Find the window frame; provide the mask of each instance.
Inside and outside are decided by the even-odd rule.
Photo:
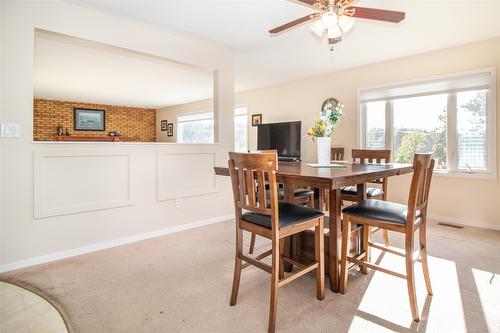
[[[203,109],[205,110],[201,110],[193,112],[181,113],[176,115],[176,121],[177,133],[176,135],[177,139],[177,143],[182,144],[190,144],[194,145],[199,144],[206,145],[215,144],[215,114],[214,110],[210,109]],[[179,131],[179,124],[192,122],[197,121],[203,121],[206,120],[212,120],[213,122],[213,141],[211,142],[180,142],[179,139],[180,138]],[[185,116],[195,115],[199,114],[203,114],[206,113],[211,113],[212,117],[193,120],[191,121],[179,121],[179,118]]]
[[[457,152],[458,144],[456,139],[457,131],[457,126],[456,119],[457,113],[456,96],[458,92],[448,93],[447,116],[447,142],[455,142],[447,145],[447,160],[448,170],[436,170],[435,174],[442,176],[465,178],[486,179],[497,180],[497,146],[496,126],[497,122],[496,113],[496,68],[484,68],[482,69],[433,76],[381,85],[364,87],[358,88],[356,97],[357,105],[357,147],[366,148],[366,123],[365,119],[366,111],[365,103],[361,104],[361,96],[363,91],[368,90],[380,89],[421,84],[426,82],[444,80],[451,80],[470,75],[488,73],[490,77],[490,87],[486,97],[486,136],[487,170],[483,171],[477,170],[470,172],[457,169],[458,157]],[[391,98],[385,101],[386,108],[385,131],[385,141],[386,149],[392,149],[393,121],[393,104]],[[391,160],[395,157],[391,155]]]
[[[248,104],[239,104],[234,106],[233,115],[233,151],[236,151],[236,134],[235,119],[237,115],[235,114],[237,109],[241,108],[245,108],[246,109],[247,127],[246,132],[247,152],[249,149],[249,123],[250,123],[248,118],[249,114],[249,109]]]

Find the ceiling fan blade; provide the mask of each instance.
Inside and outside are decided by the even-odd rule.
[[[319,0],[292,0],[292,1],[297,3],[306,5],[307,6],[313,6],[317,3],[321,1]]]
[[[320,15],[318,14],[311,14],[306,16],[290,22],[288,23],[275,28],[269,31],[270,34],[276,34],[284,31],[301,24],[316,18]]]
[[[354,13],[351,15],[347,12],[346,14],[350,16],[358,18],[373,20],[383,21],[397,23],[401,22],[405,17],[405,13],[403,12],[394,11],[378,9],[353,6],[346,8],[349,10],[354,9]]]

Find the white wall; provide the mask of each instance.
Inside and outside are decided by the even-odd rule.
[[[3,67],[3,44],[4,8],[4,2],[0,2],[0,123],[3,118],[3,86],[4,82]],[[3,255],[2,237],[3,233],[3,192],[4,191],[0,190],[0,263],[2,262],[1,259]],[[3,187],[3,141],[0,137],[0,189],[4,188]]]
[[[332,145],[346,147],[348,159],[350,150],[359,146],[357,138],[357,103],[356,94],[358,88],[387,84],[437,75],[493,67],[497,67],[497,82],[500,82],[500,38],[489,40],[447,49],[379,63],[267,87],[236,94],[236,104],[247,104],[249,114],[263,113],[263,123],[298,120],[302,122],[302,132],[312,125],[313,118],[318,115],[324,100],[329,97],[336,97],[345,104],[345,116],[339,124],[332,138]],[[430,196],[429,213],[447,221],[491,228],[500,229],[500,179],[484,180],[439,176],[434,176]],[[410,176],[390,178],[389,199],[405,203],[407,199]],[[304,161],[314,161],[316,157],[316,149],[311,139],[302,138],[302,156]],[[250,149],[255,149],[256,141],[256,128],[249,127]],[[500,146],[500,116],[497,115],[497,165],[500,157],[498,150]],[[495,94],[500,98],[500,83]],[[497,114],[500,109],[497,98]]]
[[[2,87],[1,122],[21,123],[22,135],[17,139],[2,139],[2,205],[0,270],[11,269],[31,262],[26,260],[45,255],[74,253],[69,250],[173,227],[211,218],[222,217],[232,213],[229,179],[214,176],[212,168],[216,164],[226,164],[227,152],[232,146],[232,126],[234,99],[233,53],[198,40],[192,40],[128,21],[63,2],[1,2],[3,8],[1,43],[3,50],[1,62],[2,79],[9,84]],[[218,71],[216,91],[219,110],[219,144],[209,145],[79,143],[57,144],[32,143],[33,55],[34,28],[57,32],[158,56]],[[183,208],[176,209],[172,198],[183,197]],[[179,180],[183,180],[184,192],[178,193]]]

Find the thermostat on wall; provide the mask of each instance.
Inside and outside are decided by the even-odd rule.
[[[21,127],[20,129],[20,124],[14,123],[1,123],[0,126],[0,135],[1,137],[10,138],[15,138],[20,137],[20,133]]]

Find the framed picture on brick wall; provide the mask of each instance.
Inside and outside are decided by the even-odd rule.
[[[105,131],[105,111],[103,110],[90,109],[74,108],[74,129],[82,131]]]

